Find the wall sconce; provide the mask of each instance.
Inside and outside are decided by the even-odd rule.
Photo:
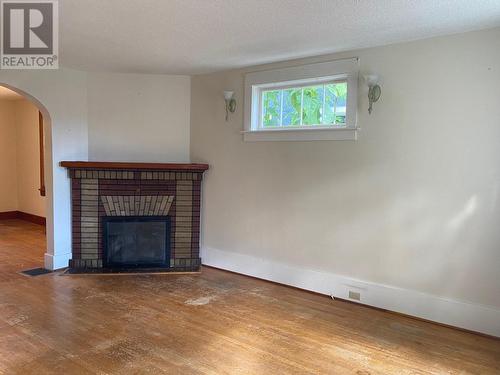
[[[370,115],[372,111],[372,107],[373,103],[377,102],[379,99],[381,95],[381,89],[379,85],[378,84],[379,78],[378,76],[374,74],[369,74],[371,75],[365,75],[364,78],[369,88],[368,94],[369,104],[369,106],[368,111]]]
[[[225,120],[228,121],[228,117],[229,113],[234,113],[236,109],[236,101],[233,97],[234,95],[234,91],[224,91],[225,107],[226,111],[226,115]]]

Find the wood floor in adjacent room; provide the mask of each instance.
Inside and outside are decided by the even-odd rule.
[[[108,276],[86,275],[61,276],[57,273],[34,277],[22,276],[18,271],[41,266],[44,252],[44,236],[41,227],[19,221],[0,221],[0,374],[327,374],[500,374],[500,341],[372,309],[221,271],[205,268],[200,275],[170,275]]]

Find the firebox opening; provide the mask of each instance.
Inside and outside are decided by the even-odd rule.
[[[158,267],[170,267],[170,216],[136,216],[118,217],[103,217],[104,267],[121,268]]]

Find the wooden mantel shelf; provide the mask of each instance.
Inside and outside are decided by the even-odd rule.
[[[84,169],[101,170],[99,169],[108,170],[140,170],[169,171],[192,171],[201,172],[205,171],[209,168],[209,164],[189,163],[147,163],[125,162],[99,162],[77,161],[60,161],[60,166],[70,169]]]

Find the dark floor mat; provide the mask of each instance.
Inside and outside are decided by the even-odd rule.
[[[52,272],[52,271],[42,268],[36,268],[32,269],[21,271],[21,273],[30,276],[37,276],[47,274]]]

